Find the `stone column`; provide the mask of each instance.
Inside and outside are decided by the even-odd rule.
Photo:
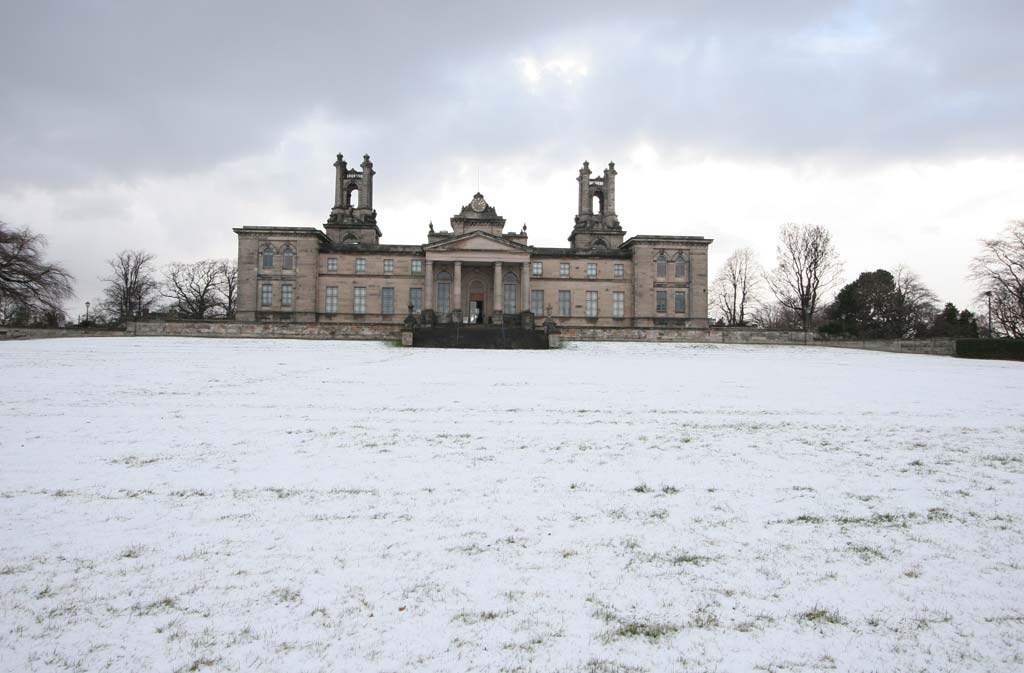
[[[501,322],[503,314],[503,291],[502,268],[502,262],[495,262],[494,271],[494,278],[493,305],[494,319],[497,324]]]
[[[428,260],[424,265],[425,272],[424,283],[424,288],[423,309],[432,311],[434,307],[433,272],[433,262]]]
[[[456,323],[461,322],[462,312],[462,295],[461,291],[462,277],[461,273],[462,265],[461,261],[454,261],[454,267],[453,290],[453,304],[452,309],[453,319]]]
[[[522,271],[521,292],[523,296],[521,303],[520,312],[525,311],[532,311],[531,300],[530,296],[531,266],[530,262],[528,261],[522,263]]]

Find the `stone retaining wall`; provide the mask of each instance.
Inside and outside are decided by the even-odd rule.
[[[83,329],[71,328],[67,329],[49,328],[30,328],[0,327],[0,341],[7,340],[16,340],[52,338],[87,337],[115,337],[132,336],[124,330],[114,329]]]
[[[312,323],[204,321],[161,322],[160,321],[129,323],[128,332],[137,336],[170,336],[228,338],[278,338],[358,340],[400,340],[401,325],[378,323],[344,324]]]

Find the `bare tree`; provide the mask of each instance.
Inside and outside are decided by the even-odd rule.
[[[901,264],[892,271],[895,293],[893,317],[902,338],[910,338],[921,335],[932,321],[937,310],[938,296],[927,287],[916,273]]]
[[[781,305],[795,313],[804,331],[809,328],[826,292],[837,283],[842,266],[828,230],[819,225],[799,225],[789,223],[780,227],[780,239],[777,249],[777,267],[765,277],[769,287]]]
[[[123,322],[140,317],[143,312],[151,308],[159,295],[159,286],[154,276],[153,263],[154,255],[142,250],[124,250],[108,261],[110,274],[100,279],[106,283],[104,290],[104,307],[117,322]]]
[[[220,283],[220,263],[215,260],[203,260],[192,263],[172,263],[165,269],[162,290],[163,296],[171,300],[173,308],[183,317],[193,319],[204,319],[221,306]]]
[[[798,325],[799,323],[792,310],[785,307],[776,301],[765,301],[759,303],[752,308],[751,316],[755,324],[759,327],[767,329],[788,329]]]
[[[6,324],[10,321],[25,319],[29,320],[43,316],[64,316],[63,302],[73,296],[72,282],[73,278],[61,265],[44,261],[46,242],[42,235],[32,234],[28,228],[16,229],[0,220],[0,319]]]
[[[970,275],[980,289],[978,299],[986,308],[991,300],[991,327],[1005,335],[1017,338],[1024,338],[1024,221],[1016,221],[1007,226],[999,237],[981,240],[982,250],[972,261]]]
[[[721,314],[728,326],[745,326],[748,313],[757,300],[763,273],[751,248],[740,248],[732,253],[722,266],[715,278],[712,288],[712,301]]]
[[[229,319],[234,319],[237,304],[238,292],[238,272],[237,261],[224,259],[218,263],[219,288],[221,305],[225,313],[225,317]]]

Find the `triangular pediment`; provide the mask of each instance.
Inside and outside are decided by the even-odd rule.
[[[526,246],[506,240],[500,237],[480,231],[476,231],[432,244],[425,247],[426,250],[438,252],[471,251],[495,251],[522,252],[527,250]]]

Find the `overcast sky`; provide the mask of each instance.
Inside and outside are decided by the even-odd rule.
[[[525,221],[536,245],[565,245],[575,211],[577,170],[585,158],[597,169],[614,159],[618,172],[617,210],[626,233],[701,235],[712,238],[712,271],[736,247],[750,245],[770,267],[779,225],[787,221],[822,224],[832,231],[851,280],[858,272],[904,264],[919,272],[943,300],[972,304],[974,291],[964,277],[978,241],[1024,215],[1024,1],[726,2],[405,2],[45,2],[33,0],[0,5],[0,219],[47,235],[51,256],[64,262],[77,277],[78,305],[98,297],[105,259],[122,248],[145,248],[163,263],[236,255],[235,225],[320,226],[333,203],[333,155],[342,151],[353,164],[369,152],[376,168],[374,198],[384,243],[424,243],[428,221],[443,225],[479,188],[515,230]]]

